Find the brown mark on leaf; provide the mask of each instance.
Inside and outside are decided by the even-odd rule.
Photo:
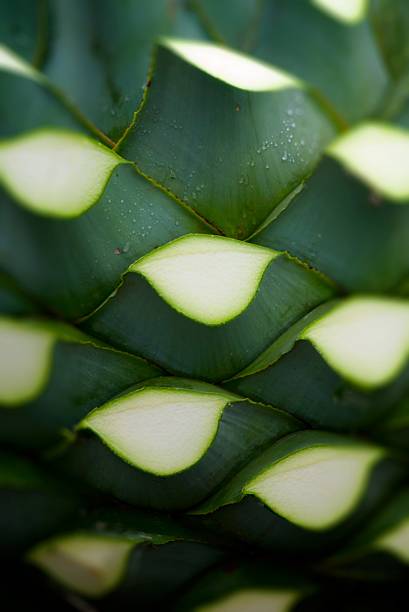
[[[369,196],[369,200],[370,204],[376,207],[377,207],[381,206],[383,202],[383,198],[381,197],[379,193],[375,192],[370,192]]]

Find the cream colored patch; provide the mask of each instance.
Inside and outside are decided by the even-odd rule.
[[[269,249],[222,237],[201,235],[188,235],[156,250],[136,262],[130,269],[143,275],[163,298],[174,308],[186,316],[204,324],[211,325],[223,324],[237,316],[246,308],[255,296],[265,270],[270,262],[277,256],[276,252]]]
[[[25,403],[39,395],[46,384],[51,366],[51,355],[56,338],[52,332],[20,321],[6,318],[0,318],[0,403],[11,406]]]
[[[265,64],[245,55],[228,48],[209,43],[168,38],[163,41],[165,46],[169,48],[186,61],[212,76],[240,89],[255,91],[278,90],[288,88],[301,87],[300,82],[293,76],[275,67]]]
[[[320,319],[312,324],[301,334],[302,338],[310,340],[328,363],[333,368],[342,376],[357,384],[370,388],[375,388],[386,384],[396,377],[407,361],[409,353],[409,301],[370,297],[348,299]]]
[[[88,597],[97,598],[107,594],[117,585],[124,571],[129,554],[135,543],[127,540],[107,536],[87,534],[72,534],[51,540],[35,548],[29,556],[30,561],[66,587]]]
[[[303,449],[279,461],[246,485],[244,492],[254,494],[270,508],[293,523],[305,528],[315,530],[323,530],[334,526],[351,513],[362,497],[371,469],[381,457],[382,451],[375,447],[364,447],[360,448],[336,446],[325,446]]]
[[[139,391],[121,398],[90,413],[82,423],[82,427],[90,428],[105,441],[108,446],[128,462],[141,469],[162,476],[168,476],[186,469],[198,461],[205,453],[215,436],[224,407],[229,400],[227,395],[210,394],[174,389],[149,388]]]
[[[210,604],[198,607],[195,612],[289,612],[300,597],[300,594],[292,591],[282,590],[243,589],[239,591],[227,596],[222,599]]]
[[[21,204],[37,213],[59,217],[74,217],[83,213],[98,200],[114,168],[124,161],[108,148],[89,138],[73,132],[43,129],[8,140],[3,140],[0,144],[0,180]]]
[[[368,183],[371,188],[392,201],[406,203],[409,199],[409,131],[386,124],[367,123],[347,132],[334,142],[328,149],[328,154],[340,161],[348,170],[359,178]]]

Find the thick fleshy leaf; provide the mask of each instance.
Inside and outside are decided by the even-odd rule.
[[[37,313],[39,309],[38,307],[28,296],[24,295],[16,285],[13,280],[0,272],[0,314],[11,315],[15,316],[20,315],[28,315]]]
[[[268,610],[270,609],[276,612],[288,612],[299,599],[299,594],[290,590],[283,590],[267,589],[263,590],[243,589],[241,591],[228,595],[216,602],[199,607],[198,612],[234,612],[238,610]]]
[[[353,575],[358,572],[362,575],[368,575],[373,580],[389,578],[394,579],[404,578],[406,574],[405,568],[409,563],[409,490],[405,487],[392,496],[351,541],[330,559],[330,568],[347,575]]]
[[[29,560],[67,588],[92,598],[102,597],[115,588],[125,571],[128,558],[132,549],[135,545],[134,541],[112,536],[94,535],[79,533],[75,534],[63,535],[54,540],[43,543],[30,552]]]
[[[211,387],[204,393],[176,388],[151,388],[147,387],[122,396],[102,407],[95,410],[84,419],[81,426],[94,432],[117,454],[132,465],[147,472],[160,476],[169,476],[190,468],[204,456],[215,439],[222,414],[227,404],[239,400],[238,396]]]
[[[48,52],[42,70],[97,127],[114,139],[118,138],[130,123],[134,112],[141,100],[148,73],[152,42],[158,36],[166,32],[171,22],[171,16],[166,9],[164,0],[153,2],[128,2],[121,6],[108,0],[74,0],[67,3],[62,0],[56,0],[51,4]]]
[[[0,42],[10,48],[30,62],[37,62],[41,57],[42,45],[43,41],[41,40],[46,17],[46,3],[42,0],[19,0],[13,1],[5,0],[1,3],[0,10]]]
[[[198,513],[209,513],[226,504],[239,502],[245,495],[254,495],[268,508],[290,522],[306,529],[321,531],[333,527],[344,520],[358,506],[367,486],[371,471],[384,455],[384,451],[379,447],[358,443],[348,439],[325,433],[315,432],[300,432],[286,438],[267,449],[212,498],[199,507]]]
[[[223,566],[214,569],[196,582],[188,592],[183,594],[178,602],[178,609],[184,612],[195,610],[202,612],[235,612],[249,610],[257,612],[289,612],[298,608],[297,604],[315,590],[315,587],[293,568],[289,571],[265,560],[261,562],[254,560],[250,562],[240,562],[233,567]]]
[[[270,366],[253,374],[240,378],[233,379],[223,384],[230,390],[253,400],[277,406],[316,428],[351,432],[357,429],[364,430],[370,425],[387,420],[395,404],[409,389],[409,372],[407,368],[392,385],[374,392],[368,393],[352,387],[329,367],[316,350],[310,343],[301,341],[291,350]]]
[[[300,338],[309,340],[333,369],[356,385],[372,389],[387,384],[401,372],[409,357],[409,301],[370,297],[357,297],[341,303],[321,318],[309,325],[302,333]]]
[[[352,448],[341,449],[323,446],[315,449],[306,449],[280,461],[248,483],[243,491],[247,494],[254,494],[275,512],[292,522],[308,529],[326,529],[335,525],[354,509],[358,502],[368,479],[368,473],[375,463],[379,461],[381,454],[380,449]]]
[[[322,150],[334,135],[336,129],[315,95],[296,79],[280,70],[219,46],[189,41],[165,39],[157,49],[155,68],[149,93],[133,127],[119,146],[121,154],[135,162],[147,174],[152,177],[229,236],[240,238],[248,236],[271,212],[279,203],[314,167]]]
[[[372,431],[372,435],[383,443],[406,450],[409,446],[409,394],[407,388],[398,400],[388,412],[385,419],[380,422]]]
[[[355,528],[370,516],[402,479],[404,470],[398,463],[388,458],[385,451],[379,447],[360,441],[323,432],[297,432],[271,445],[217,492],[194,511],[198,521],[217,531],[233,535],[248,542],[289,555],[295,552],[301,557],[309,551],[310,556],[334,549]],[[339,499],[339,504],[334,504],[335,499]],[[297,485],[289,487],[290,482]]]
[[[346,430],[365,427],[382,419],[387,419],[396,403],[408,392],[409,385],[407,325],[407,301],[377,297],[354,297],[343,301],[326,304],[312,312],[292,327],[277,340],[251,365],[225,385],[228,389],[257,401],[279,406],[316,427]]]
[[[95,335],[128,351],[145,357],[173,372],[214,381],[226,379],[236,373],[260,354],[276,337],[307,312],[333,295],[333,288],[323,279],[312,271],[281,254],[273,259],[265,271],[255,298],[241,314],[226,324],[212,327],[196,322],[179,313],[166,303],[146,281],[133,272],[128,273],[116,293],[84,322],[83,326]]]
[[[222,43],[227,43],[236,48],[247,50],[251,45],[258,23],[258,18],[260,15],[260,3],[256,0],[226,0],[222,3],[217,0],[193,0],[192,5],[196,9],[198,17],[209,34],[211,38]]]
[[[379,48],[383,55],[384,60],[390,72],[397,81],[401,77],[408,76],[409,68],[409,43],[408,39],[409,25],[409,7],[406,0],[376,0],[370,3],[370,16],[373,27],[378,40]]]
[[[364,14],[366,2],[362,0],[291,0],[272,0],[263,5],[258,28],[253,36],[254,43],[250,49],[251,53],[262,59],[291,72],[316,87],[330,100],[339,113],[349,121],[353,122],[373,113],[381,104],[389,83],[389,77],[369,21]]]
[[[384,291],[392,288],[409,274],[409,252],[406,246],[409,241],[409,212],[406,206],[396,206],[383,201],[359,181],[345,171],[340,164],[329,158],[323,160],[313,175],[287,206],[274,219],[252,238],[253,242],[279,250],[287,250],[326,274],[344,288],[350,291]]]
[[[0,45],[0,88],[2,92],[0,100],[0,115],[2,119],[0,126],[0,138],[12,137],[40,127],[59,127],[73,129],[88,132],[90,127],[50,84],[44,76],[7,47]],[[26,104],[28,99],[31,104]]]
[[[366,389],[373,389],[384,386],[398,376],[406,364],[409,356],[409,304],[407,300],[374,296],[355,296],[332,304],[327,308],[319,309],[311,317],[311,321],[301,322],[286,335],[268,349],[252,364],[239,374],[239,378],[260,371],[273,364],[284,354],[291,350],[297,340],[309,340],[325,360],[338,374],[357,386]]]
[[[65,530],[58,535],[43,541],[28,552],[27,560],[45,573],[59,585],[91,600],[98,600],[98,608],[109,610],[119,605],[122,610],[129,610],[142,606],[168,605],[171,599],[192,580],[221,561],[223,557],[221,550],[202,541],[195,532],[182,528],[176,523],[166,518],[128,510],[116,511],[100,509],[97,513],[88,518],[75,530]]]
[[[110,493],[123,500],[136,505],[169,509],[191,507],[207,496],[269,442],[300,428],[300,423],[279,410],[249,402],[240,397],[206,383],[174,378],[160,378],[148,382],[134,390],[125,393],[89,414],[80,425],[77,438],[63,453],[57,463],[59,468],[97,488]]]
[[[7,193],[1,192],[0,221],[0,265],[19,282],[20,286],[57,312],[72,318],[87,314],[100,305],[117,286],[121,275],[136,259],[158,246],[187,233],[211,231],[202,221],[166,195],[137,173],[134,168],[102,145],[74,133],[68,135],[58,132],[59,136],[51,139],[51,144],[61,152],[50,160],[47,147],[42,158],[37,156],[35,165],[16,164],[4,169],[7,174],[5,181],[18,190],[20,197],[24,197],[25,206],[15,203]],[[83,154],[87,163],[66,165],[64,162],[69,155],[67,147],[58,149],[68,138],[78,162]],[[77,199],[69,200],[70,206],[61,208],[69,193]],[[36,142],[36,135],[16,141],[17,145],[25,140]],[[48,213],[49,217],[26,210],[28,206],[36,208],[34,212]],[[46,194],[46,198],[34,199],[34,193]],[[48,177],[50,169],[57,178],[53,181]],[[18,181],[28,175],[28,180],[21,185]],[[61,189],[65,192],[61,199]]]
[[[80,507],[80,503],[76,493],[66,486],[58,482],[32,462],[14,455],[2,452],[0,458],[0,556],[8,560],[15,556],[20,556],[24,550],[42,538],[48,537],[75,518]]]
[[[115,141],[119,138],[133,120],[134,114],[145,95],[149,76],[153,43],[159,36],[173,32],[181,36],[204,37],[204,32],[195,16],[181,1],[170,5],[165,0],[129,2],[118,4],[109,0],[73,0],[67,3],[62,0],[55,0],[50,6],[48,31],[46,35],[47,53],[41,68],[47,75],[93,124]]]
[[[140,381],[157,376],[160,370],[136,357],[114,350],[93,340],[62,324],[48,323],[41,321],[0,317],[0,421],[1,425],[0,440],[21,447],[39,448],[56,441],[65,429],[75,425],[93,408],[113,395]]]
[[[389,609],[391,588],[381,585],[392,579],[395,599],[402,598],[409,562],[407,460],[409,441],[409,187],[407,166],[409,114],[408,12],[404,0],[165,0],[115,3],[111,0],[4,0],[0,10],[0,59],[0,445],[23,452],[28,459],[0,456],[0,542],[5,588],[2,607],[27,609],[38,600],[48,610],[47,587],[75,607],[102,610],[216,610],[277,608],[278,612]],[[252,572],[235,572],[243,555],[257,556],[256,546],[266,550]],[[314,594],[293,575],[302,563],[318,587]],[[223,565],[224,556],[207,541],[227,544],[233,564]],[[36,567],[23,568],[22,554],[32,545]],[[198,529],[195,533],[166,520],[165,512]],[[111,499],[113,507],[102,512],[103,499]],[[146,517],[130,505],[149,508]],[[291,564],[291,575],[285,578],[284,562]],[[206,36],[221,44],[203,43]]]
[[[375,548],[389,553],[395,556],[403,562],[405,563],[409,563],[409,517],[402,524],[398,525],[393,529],[382,535],[374,544]]]

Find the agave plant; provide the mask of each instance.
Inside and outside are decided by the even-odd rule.
[[[374,611],[400,608],[408,575],[409,553],[409,205],[409,6],[405,0],[149,0],[2,0],[0,7],[0,531],[4,603],[11,609],[118,611],[139,610],[238,612]]]

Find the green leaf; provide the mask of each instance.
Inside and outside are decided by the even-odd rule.
[[[345,576],[361,575],[367,577],[371,580],[404,579],[406,573],[405,568],[409,562],[409,490],[405,487],[393,495],[383,506],[353,538],[332,557],[327,561],[329,570]]]
[[[119,606],[124,610],[130,610],[137,606],[169,604],[172,598],[192,580],[222,560],[223,554],[220,550],[200,540],[195,532],[180,528],[178,524],[165,518],[155,519],[151,516],[145,517],[141,512],[117,511],[105,511],[101,509],[91,520],[83,521],[84,525],[78,529],[62,532],[57,536],[42,542],[29,552],[27,559],[61,585],[92,600],[99,599],[103,610]]]
[[[45,23],[47,8],[45,0],[5,0],[1,3],[0,10],[0,43],[12,48],[15,52],[23,57],[30,62],[34,62],[41,58],[42,36]]]
[[[50,5],[49,28],[47,39],[47,53],[42,68],[53,83],[57,85],[91,122],[114,141],[118,140],[132,121],[135,112],[145,96],[149,75],[153,42],[160,36],[174,31],[181,36],[191,35],[201,38],[204,34],[195,17],[179,2],[170,5],[166,0],[151,2],[144,0],[116,3],[109,0],[73,0],[68,3],[63,0],[56,0]]]
[[[341,450],[329,446],[313,450],[309,449],[283,460],[255,478],[246,485],[245,493],[255,495],[266,505],[283,517],[295,524],[308,529],[321,530],[329,529],[343,520],[354,508],[362,497],[362,491],[368,480],[368,473],[379,460],[381,455],[379,450],[357,449],[352,448]],[[334,481],[338,482],[334,487]]]
[[[28,461],[17,456],[2,452],[0,458],[0,544],[1,556],[8,560],[11,557],[20,555],[24,550],[40,539],[50,536],[73,519],[78,511],[79,501],[76,494],[66,486],[59,483],[34,465],[32,461]]]
[[[356,542],[351,543],[351,549],[358,545],[360,549],[365,542],[369,549],[382,551],[392,555],[405,564],[409,564],[409,490],[403,489],[398,495],[393,498],[379,514],[358,537]]]
[[[132,272],[124,276],[123,283],[109,300],[83,322],[83,327],[91,333],[128,351],[146,357],[170,371],[189,376],[215,381],[230,377],[254,359],[278,336],[294,322],[313,308],[333,295],[333,289],[319,275],[283,255],[274,258],[266,270],[254,299],[240,315],[226,324],[212,327],[194,321],[179,313],[167,304],[142,277]]]
[[[62,535],[50,541],[43,542],[29,553],[29,561],[44,571],[67,588],[87,597],[94,598],[102,597],[115,588],[125,572],[130,553],[136,542],[112,536],[97,535],[84,533],[73,533],[66,535]]]
[[[27,315],[36,313],[38,310],[38,306],[32,302],[32,301],[28,296],[24,295],[12,280],[8,277],[0,272],[0,313],[8,315]]]
[[[253,495],[263,502],[265,506],[290,522],[306,529],[317,531],[328,529],[343,521],[359,503],[372,469],[385,456],[382,448],[355,442],[351,439],[324,432],[312,432],[304,431],[287,437],[269,447],[249,464],[211,498],[198,508],[197,514],[206,514],[214,511],[222,506],[241,501],[245,495]]]
[[[93,431],[116,454],[132,465],[146,472],[159,476],[169,476],[187,470],[203,458],[216,437],[221,417],[227,404],[240,399],[232,394],[209,386],[206,392],[173,387],[145,388],[128,393],[96,409],[83,420],[79,427]]]
[[[276,405],[315,426],[339,429],[361,428],[386,416],[392,407],[407,391],[409,383],[409,370],[406,366],[408,354],[408,341],[405,330],[407,311],[407,301],[370,297],[352,297],[343,301],[330,303],[318,308],[294,325],[242,372],[224,385],[231,390],[254,400]],[[297,382],[296,388],[291,382],[295,378]]]
[[[254,400],[277,406],[315,427],[341,431],[365,430],[369,425],[386,419],[395,404],[407,390],[409,385],[409,373],[408,369],[389,387],[370,394],[351,387],[332,370],[313,347],[307,342],[300,342],[277,362],[263,370],[245,377],[233,379],[223,385],[232,391]]]
[[[57,441],[66,428],[70,428],[77,424],[90,410],[132,384],[158,375],[160,370],[136,357],[118,352],[91,339],[66,326],[32,320],[1,317],[0,322],[0,351],[2,363],[0,401],[0,440],[24,448],[41,448]]]
[[[205,612],[226,612],[236,610],[274,610],[274,612],[286,612],[298,608],[297,603],[316,589],[292,567],[290,571],[264,561],[252,560],[252,562],[241,562],[232,567],[224,566],[214,569],[199,580],[193,586],[187,593],[183,594],[178,604],[178,609],[185,611],[199,610]]]
[[[121,159],[107,149],[103,149],[117,166],[99,197],[95,192],[95,187],[91,189],[92,198],[86,193],[80,194],[78,177],[72,176],[75,192],[79,195],[78,206],[83,209],[92,204],[82,215],[69,219],[50,218],[30,212],[14,202],[10,196],[4,192],[0,193],[0,265],[17,280],[20,286],[51,308],[69,318],[76,318],[87,314],[100,305],[117,286],[121,274],[137,259],[158,246],[187,233],[208,232],[209,228],[199,219],[166,195],[137,173],[131,165],[122,163]],[[34,184],[41,193],[47,193],[50,183],[46,173],[51,163],[45,156],[41,165],[37,159],[38,173],[29,178],[27,196],[33,198]],[[46,210],[51,215],[67,214],[67,210],[59,211],[54,200],[50,200]],[[55,171],[60,176],[67,176],[67,172],[54,161]],[[24,173],[24,168],[15,167],[12,174]],[[59,156],[59,162],[63,162],[64,153]],[[46,208],[42,198],[40,209]],[[81,177],[81,168],[77,168]]]
[[[309,340],[329,365],[341,376],[355,385],[364,389],[372,390],[390,383],[404,369],[409,357],[409,300],[373,296],[355,296],[333,303],[331,307],[320,309],[309,320],[304,322],[306,326],[297,325],[289,332],[285,342],[281,340],[268,349],[253,363],[237,376],[240,377],[255,373],[273,364],[284,354],[290,350],[298,340]]]
[[[404,0],[373,0],[370,5],[370,16],[374,31],[377,37],[380,50],[392,76],[397,79],[409,71],[409,42],[408,38],[409,26],[409,8],[408,3]]]
[[[409,396],[406,388],[404,395],[399,398],[390,409],[385,417],[380,423],[376,424],[371,433],[374,438],[384,444],[397,447],[406,450],[409,446]]]
[[[389,76],[367,18],[356,22],[349,22],[336,14],[336,8],[359,7],[363,2],[336,3],[328,0],[291,0],[272,0],[264,3],[263,9],[259,22],[259,30],[254,37],[255,41],[250,51],[256,56],[296,75],[321,91],[347,121],[354,122],[374,113],[381,103],[389,85]]]
[[[62,97],[55,91],[45,77],[16,55],[7,48],[0,45],[0,87],[2,94],[0,98],[0,115],[2,119],[0,126],[0,138],[12,137],[43,126],[53,126],[84,131],[88,131],[88,128]],[[26,104],[29,99],[31,104]]]
[[[48,52],[43,69],[53,83],[62,89],[74,104],[100,129],[114,139],[119,137],[131,121],[133,114],[141,100],[148,73],[152,41],[159,35],[165,33],[169,27],[170,17],[164,0],[153,2],[127,2],[119,4],[104,0],[96,2],[92,0],[74,0],[68,3],[63,0],[57,0],[51,4]]]
[[[403,469],[394,461],[388,459],[383,449],[364,442],[323,432],[307,432],[295,433],[280,440],[266,449],[214,495],[196,509],[194,513],[199,523],[204,520],[205,524],[218,532],[222,531],[263,547],[290,554],[297,550],[299,554],[318,552],[333,548],[355,527],[380,505],[385,497],[403,477]],[[295,481],[298,486],[288,486]]]
[[[261,2],[258,0],[224,0],[224,2],[219,2],[216,0],[192,0],[192,4],[204,26],[211,38],[221,43],[227,43],[234,47],[246,50],[250,47],[258,24],[258,20]]]
[[[300,595],[297,591],[280,589],[268,588],[260,589],[255,588],[251,589],[243,589],[233,593],[226,595],[220,599],[200,607],[200,610],[204,612],[223,612],[230,609],[234,610],[255,609],[265,606],[278,612],[286,612],[292,609],[300,599]]]
[[[355,297],[340,303],[337,307],[309,325],[302,333],[299,338],[309,340],[332,368],[353,384],[371,390],[386,385],[399,375],[407,363],[409,356],[409,301],[374,297]]]
[[[135,162],[148,175],[152,177],[229,236],[243,238],[249,235],[296,185],[313,169],[322,150],[335,133],[335,129],[316,97],[301,83],[286,73],[216,45],[165,39],[157,49],[152,83],[144,105],[138,113],[134,127],[127,133],[119,148],[121,154]]]
[[[135,391],[129,391],[89,414],[81,424],[78,436],[57,461],[59,468],[95,487],[111,494],[120,499],[139,506],[173,509],[191,507],[206,497],[269,442],[300,428],[301,424],[281,411],[251,402],[205,383],[174,378],[161,378],[140,386]]]
[[[251,238],[253,242],[278,250],[287,250],[329,276],[348,291],[382,291],[391,289],[409,273],[409,252],[406,246],[409,240],[409,212],[406,206],[395,206],[383,201],[360,182],[350,175],[334,160],[324,159],[304,187],[272,221]]]

